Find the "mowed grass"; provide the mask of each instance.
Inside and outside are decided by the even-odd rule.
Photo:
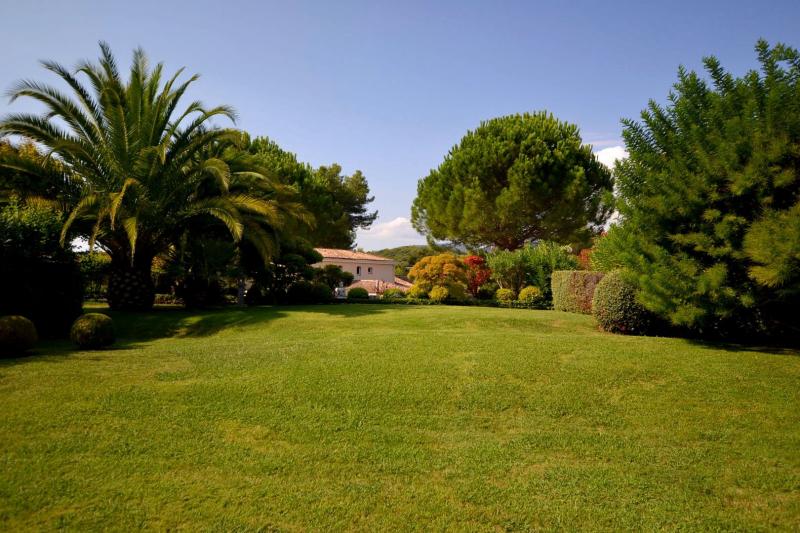
[[[0,363],[0,529],[352,530],[701,529],[739,530],[800,528],[800,356],[791,350],[762,351],[700,344],[678,339],[613,336],[596,331],[590,317],[555,312],[485,308],[352,305],[235,310],[200,313],[163,309],[144,315],[114,315],[121,340],[115,350],[75,352],[65,343],[43,343],[33,356]]]

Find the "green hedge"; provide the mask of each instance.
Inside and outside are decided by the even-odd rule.
[[[592,314],[592,304],[595,288],[605,274],[600,272],[584,271],[562,271],[553,271],[551,281],[553,304],[554,310],[587,314]]]

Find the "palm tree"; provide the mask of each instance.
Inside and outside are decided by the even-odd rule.
[[[234,111],[226,106],[206,108],[196,100],[178,112],[179,102],[197,75],[179,83],[180,70],[162,84],[163,63],[150,69],[145,53],[140,49],[135,50],[127,84],[122,80],[114,57],[107,43],[100,43],[101,55],[97,63],[81,62],[73,72],[55,62],[42,62],[44,67],[58,76],[71,90],[71,96],[50,86],[31,81],[21,81],[11,92],[11,101],[25,96],[45,105],[44,114],[11,114],[0,121],[0,136],[16,135],[31,139],[57,158],[69,176],[57,178],[64,184],[62,198],[69,214],[62,230],[62,243],[74,235],[86,235],[92,247],[96,242],[109,252],[113,261],[108,293],[109,304],[115,309],[147,309],[153,305],[154,290],[151,273],[153,258],[171,247],[193,222],[215,220],[224,225],[235,242],[250,240],[266,261],[274,250],[275,234],[290,217],[308,218],[306,213],[295,204],[287,201],[287,192],[253,163],[252,159],[234,149],[244,138],[237,130],[214,127],[211,122],[214,116],[235,121]],[[0,163],[19,172],[36,173],[38,169],[8,161]],[[88,79],[88,85],[79,80],[81,75]]]

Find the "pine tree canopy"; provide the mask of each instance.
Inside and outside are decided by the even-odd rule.
[[[583,145],[577,126],[557,120],[551,113],[540,113],[510,115],[483,122],[476,130],[468,132],[457,146],[450,151],[442,164],[419,182],[417,196],[412,207],[412,222],[417,230],[434,239],[447,240],[472,246],[495,246],[505,249],[517,249],[529,240],[552,240],[565,243],[584,243],[603,226],[610,212],[604,200],[613,185],[610,171],[596,159],[589,145]]]

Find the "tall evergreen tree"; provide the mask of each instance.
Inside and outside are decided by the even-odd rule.
[[[597,160],[589,145],[583,145],[577,126],[557,120],[552,114],[542,112],[501,117],[484,122],[474,131],[468,132],[457,146],[453,148],[439,167],[419,181],[417,197],[412,205],[412,223],[416,229],[434,239],[447,240],[472,246],[494,246],[505,249],[517,249],[529,240],[550,240],[566,243],[584,244],[601,229],[610,212],[604,200],[613,185],[609,170]]]
[[[710,80],[681,68],[666,107],[651,101],[638,122],[625,119],[623,135],[631,157],[615,166],[622,223],[599,241],[597,260],[609,267],[624,266],[638,285],[640,302],[675,324],[690,327],[701,332],[722,334],[789,331],[797,327],[796,308],[800,274],[800,103],[800,57],[794,48],[759,41],[756,48],[761,68],[736,79],[713,56],[703,60]]]

